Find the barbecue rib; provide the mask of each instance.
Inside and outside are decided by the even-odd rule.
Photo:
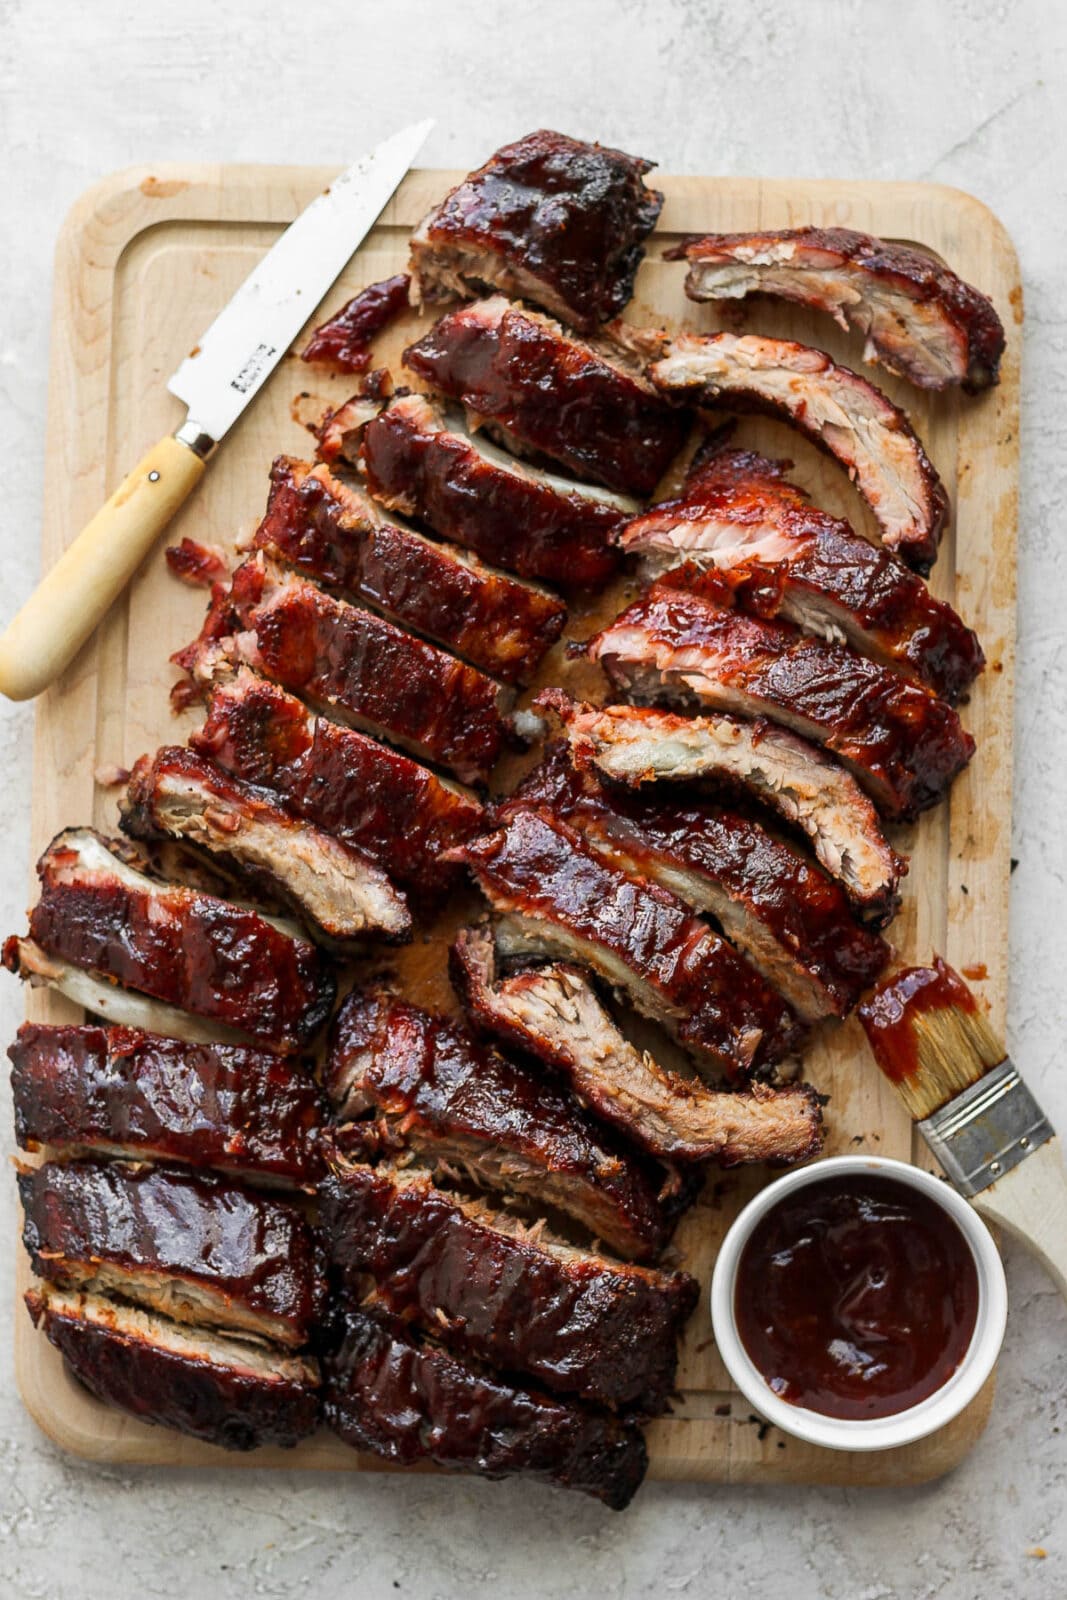
[[[841,328],[857,330],[865,337],[864,360],[879,364],[921,388],[939,390],[958,384],[972,394],[995,384],[1005,340],[1003,327],[991,301],[927,254],[847,228],[807,228],[746,234],[716,234],[689,240],[668,253],[668,259],[688,259],[686,294],[695,301],[737,300],[751,294],[768,295],[831,314]]]
[[[242,667],[232,677],[211,686],[205,726],[190,739],[193,747],[242,779],[271,790],[289,812],[367,855],[424,904],[438,899],[460,880],[463,869],[442,859],[445,851],[477,832],[483,824],[483,809],[475,797],[436,775],[413,760],[360,733],[308,712],[299,700]]]
[[[593,344],[575,338],[550,319],[496,296],[445,314],[429,332],[403,352],[405,365],[433,390],[463,404],[475,426],[484,426],[516,453],[550,458],[575,475],[627,495],[646,496],[652,492],[690,431],[688,414],[665,401],[644,375],[644,362],[623,343],[603,336]]]
[[[319,1419],[319,1373],[315,1363],[302,1356],[270,1350],[261,1343],[185,1327],[161,1317],[96,1295],[83,1295],[43,1283],[25,1297],[31,1317],[66,1360],[75,1376],[96,1396],[145,1422],[162,1425],[227,1449],[246,1450],[269,1445],[291,1447],[314,1431]]]
[[[514,459],[482,437],[473,435],[461,419],[418,394],[397,394],[373,421],[346,429],[339,413],[328,423],[323,437],[334,440],[351,464],[361,463],[370,490],[388,509],[414,517],[440,535],[476,552],[487,561],[529,578],[544,579],[572,589],[601,584],[610,577],[618,561],[610,539],[625,519],[639,508],[635,501],[568,480]]]
[[[381,734],[415,754],[452,769],[462,781],[483,781],[516,731],[505,712],[511,696],[498,683],[435,646],[410,635],[373,612],[336,599],[257,552],[236,570],[225,603],[225,618],[214,605],[199,639],[174,657],[199,683],[210,682],[221,660],[225,668],[245,664],[357,729]]]
[[[247,878],[288,903],[308,923],[334,941],[345,942],[374,934],[399,943],[411,938],[411,916],[404,899],[380,867],[327,832],[297,820],[266,796],[189,749],[171,746],[136,762],[121,810],[121,827],[128,836],[144,841],[177,839],[235,865]]]
[[[68,1154],[90,1153],[213,1168],[260,1183],[312,1186],[324,1170],[319,1137],[323,1106],[316,1086],[302,1066],[272,1052],[217,1044],[195,1045],[135,1029],[25,1024],[9,1049],[17,1142],[24,1150],[50,1144]]]
[[[628,1505],[647,1471],[647,1451],[636,1424],[513,1384],[506,1376],[469,1365],[431,1343],[420,1341],[400,1323],[349,1308],[339,1351],[326,1362],[323,1415],[328,1426],[347,1444],[407,1467],[428,1460],[443,1468],[471,1471],[492,1480],[519,1473],[592,1495],[618,1511]]]
[[[299,1050],[313,1038],[330,1013],[336,982],[322,955],[294,929],[254,911],[190,888],[170,886],[149,878],[122,859],[116,847],[88,828],[58,834],[37,863],[42,895],[30,915],[30,940],[49,956],[154,999],[235,1030],[283,1051]],[[21,965],[18,941],[7,941],[4,962],[14,971]]]
[[[754,452],[719,447],[700,456],[679,498],[658,503],[620,530],[619,544],[624,553],[642,556],[644,569],[654,577],[686,562],[724,575],[740,608],[761,616],[781,615],[811,633],[833,640],[845,640],[862,654],[914,676],[954,705],[983,668],[984,658],[979,642],[948,604],[933,597],[922,580],[886,550],[877,548],[855,533],[847,522],[812,507],[807,496],[784,477],[790,462],[768,460]]]
[[[308,1224],[293,1206],[212,1177],[114,1161],[79,1160],[45,1165],[18,1175],[24,1218],[23,1242],[37,1275],[68,1289],[120,1297],[178,1322],[197,1324],[294,1347],[306,1344],[323,1309],[326,1285],[322,1261]]]
[[[320,1192],[323,1235],[333,1264],[355,1305],[365,1298],[367,1272],[375,1278],[374,1301],[393,1315],[414,1320],[447,1347],[483,1360],[507,1372],[528,1374],[550,1390],[607,1405],[633,1407],[649,1415],[663,1411],[674,1384],[679,1335],[699,1296],[698,1284],[686,1274],[620,1264],[556,1240],[539,1222],[531,1228],[512,1215],[436,1186],[430,1174],[417,1168],[345,1166],[327,1178]]]
[[[659,582],[587,645],[589,658],[600,662],[612,684],[646,700],[772,719],[833,752],[850,769],[888,819],[910,819],[940,801],[974,752],[974,740],[964,731],[954,710],[930,691],[842,646],[803,635],[791,624],[745,616],[704,594],[672,587],[669,578]]]
[[[663,196],[642,181],[654,164],[606,146],[579,141],[550,130],[539,130],[497,151],[482,167],[468,175],[422,220],[411,239],[412,300],[415,304],[498,289],[530,300],[588,332],[618,313],[631,296],[645,238],[655,226]]]
[[[624,1037],[579,969],[563,962],[530,969],[502,979],[497,977],[493,937],[486,928],[461,930],[452,948],[452,976],[473,1025],[563,1074],[575,1093],[600,1117],[653,1155],[666,1161],[711,1161],[725,1167],[761,1161],[783,1164],[807,1160],[821,1148],[821,1113],[818,1098],[807,1084],[791,1084],[778,1088],[758,1084],[750,1091],[721,1092],[663,1068]]]
[[[534,704],[560,717],[576,764],[582,769],[594,767],[605,780],[633,789],[652,783],[690,784],[707,782],[755,798],[809,838],[820,864],[844,886],[857,912],[869,924],[880,928],[892,919],[900,899],[896,887],[908,864],[887,844],[875,808],[847,771],[817,748],[772,724],[750,723],[726,716],[686,717],[655,709],[620,705],[596,708],[574,702],[557,689],[540,693]]]
[[[409,307],[410,275],[404,273],[370,284],[347,302],[337,313],[315,329],[301,357],[306,362],[327,364],[344,371],[363,372],[370,366],[370,346],[374,338]]]
[[[324,463],[314,467],[286,456],[275,460],[267,512],[255,536],[254,544],[305,575],[368,605],[386,617],[441,644],[481,670],[514,684],[529,681],[546,650],[559,638],[566,619],[566,608],[557,597],[484,564],[461,550],[432,542],[409,528],[387,521],[370,497],[334,476]]]
[[[563,744],[551,748],[518,789],[514,803],[541,807],[568,823],[630,875],[650,878],[697,910],[711,914],[732,944],[737,946],[806,1023],[831,1015],[846,1016],[886,966],[890,952],[884,941],[852,920],[844,891],[795,849],[743,814],[694,799],[664,801],[605,790],[591,771],[578,772]]]
[[[949,505],[943,485],[903,412],[867,380],[832,361],[823,351],[789,341],[721,333],[703,337],[684,334],[670,341],[649,376],[664,393],[692,403],[768,413],[786,420],[840,462],[875,515],[883,542],[920,573],[927,573],[934,562]]]
[[[573,958],[594,968],[604,979],[625,989],[638,1009],[662,1025],[702,1062],[737,1078],[775,1064],[799,1042],[802,1033],[795,1017],[752,966],[666,889],[623,871],[588,846],[577,832],[545,811],[510,809],[499,830],[462,846],[460,852],[493,908],[504,916],[497,936],[502,953]]]
[[[463,1028],[387,995],[355,993],[346,1001],[334,1023],[323,1082],[339,1125],[338,1144],[360,1158],[405,1148],[414,1152],[424,1166],[461,1168],[479,1186],[522,1194],[571,1216],[627,1259],[649,1259],[667,1244],[679,1206],[677,1197],[658,1197],[661,1174],[607,1133],[564,1091],[545,1086],[542,1076],[477,1043]]]

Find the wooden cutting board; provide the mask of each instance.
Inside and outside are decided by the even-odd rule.
[[[980,203],[957,190],[928,185],[663,177],[666,205],[629,314],[636,321],[708,330],[722,324],[714,311],[685,301],[682,266],[658,260],[662,247],[688,232],[844,224],[927,247],[992,296],[1008,331],[1001,385],[981,398],[923,395],[881,374],[874,377],[907,408],[950,492],[955,511],[932,584],[979,630],[990,664],[963,713],[979,751],[946,805],[894,840],[912,857],[904,904],[890,935],[906,959],[923,960],[934,947],[969,974],[1002,1032],[1006,1002],[1021,290],[1015,253],[1000,223]],[[335,174],[327,169],[236,166],[172,166],[128,171],[107,179],[77,203],[57,251],[42,560],[49,566],[147,445],[183,418],[164,381],[276,235]],[[180,741],[197,719],[170,715],[168,656],[198,628],[205,598],[168,577],[160,546],[67,675],[38,704],[33,799],[34,857],[65,824],[115,827],[116,793],[95,779],[165,742]],[[687,1335],[680,1371],[681,1403],[647,1430],[654,1478],[744,1482],[915,1483],[953,1467],[977,1440],[992,1404],[992,1381],[962,1417],[928,1441],[881,1454],[844,1455],[801,1444],[760,1423],[731,1386],[714,1348],[705,1297]],[[84,1457],[115,1463],[262,1465],[355,1469],[381,1466],[322,1434],[296,1449],[237,1456],[134,1421],[96,1401],[69,1377],[58,1355],[18,1308],[15,1367],[24,1401],[39,1425],[62,1447]],[[260,517],[273,455],[309,452],[302,422],[352,387],[289,358],[229,437],[170,533],[228,545]],[[804,1074],[829,1095],[827,1152],[862,1151],[921,1160],[909,1123],[868,1057],[858,1023],[826,1030],[807,1053]],[[363,285],[404,267],[408,233],[456,174],[412,172],[325,304],[332,310]],[[719,1237],[764,1174],[716,1174],[678,1235],[682,1260],[707,1289]],[[779,424],[748,419],[739,436],[797,463],[797,475],[826,508],[865,524],[867,512],[838,469]],[[858,365],[860,349],[826,319],[788,308],[752,303],[731,311],[730,326],[800,338]],[[60,998],[30,993],[28,1014],[36,1020],[79,1021],[80,1013]],[[381,358],[391,366],[421,323],[409,315],[382,340]],[[18,1291],[30,1281],[23,1252],[16,1248]],[[431,957],[430,988],[444,989]]]

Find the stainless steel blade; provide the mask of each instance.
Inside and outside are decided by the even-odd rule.
[[[433,127],[432,119],[403,129],[352,165],[300,214],[247,278],[166,385],[190,409],[183,439],[197,432],[218,443],[254,397],[383,210]]]

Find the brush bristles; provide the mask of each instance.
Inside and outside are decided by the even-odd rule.
[[[920,1120],[927,1118],[1001,1062],[1007,1054],[980,1011],[968,1011],[956,1006],[945,1006],[919,1012],[911,1019],[917,1058],[916,1070],[897,1083],[898,1090],[913,1119]]]

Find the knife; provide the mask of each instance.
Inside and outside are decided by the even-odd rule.
[[[400,131],[353,164],[304,210],[263,258],[170,379],[166,388],[188,406],[187,422],[148,451],[46,575],[0,639],[0,693],[15,701],[36,697],[68,665],[128,583],[161,532],[200,481],[212,452],[262,387],[393,195],[434,124],[429,119]]]

